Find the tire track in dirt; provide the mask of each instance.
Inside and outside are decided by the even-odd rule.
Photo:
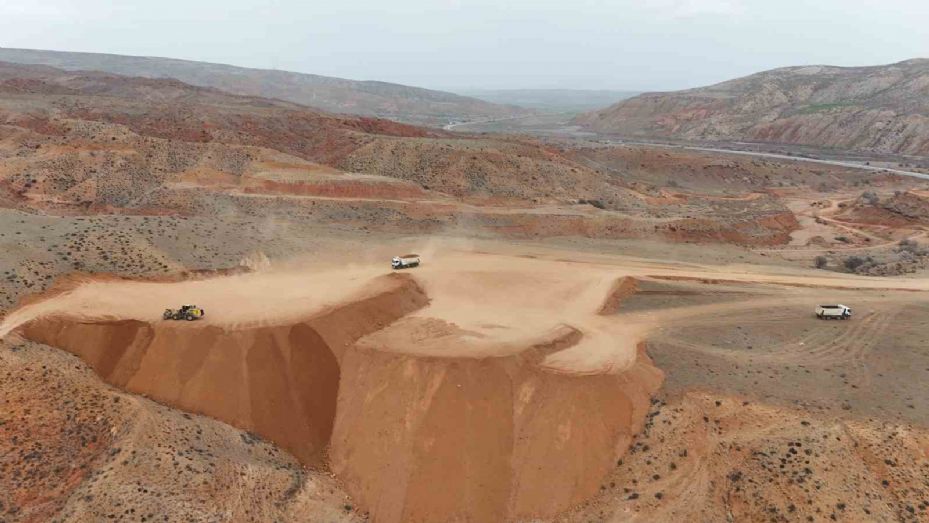
[[[870,315],[862,320],[855,322],[850,328],[836,336],[834,332],[820,327],[816,332],[801,343],[792,346],[784,355],[792,358],[801,358],[804,364],[821,364],[830,362],[824,355],[833,346],[842,346],[848,338],[859,335],[859,331],[865,328],[873,319]]]
[[[840,363],[848,364],[851,368],[855,388],[866,387],[871,383],[871,376],[868,370],[867,357],[872,353],[875,346],[884,336],[891,325],[895,312],[900,308],[896,307],[891,310],[879,311],[870,314],[854,328],[847,331],[840,339],[828,344],[823,348],[813,353],[814,357],[811,361],[819,365],[826,365]]]
[[[812,347],[807,353],[807,362],[817,364],[830,364],[838,362],[849,361],[867,350],[886,325],[889,319],[889,314],[883,311],[871,313],[859,321],[851,320],[853,325],[836,338],[823,344]]]
[[[850,320],[853,324],[837,336],[830,330],[818,328],[808,334],[792,338],[751,352],[732,349],[711,343],[704,343],[688,338],[686,329],[676,332],[663,330],[650,337],[650,341],[666,343],[675,347],[723,357],[727,359],[751,364],[768,363],[786,363],[803,366],[810,365],[819,367],[844,363],[852,366],[863,384],[867,384],[868,378],[866,359],[875,345],[884,335],[889,327],[896,308],[869,313],[858,321]],[[729,317],[726,322],[741,326],[762,325],[791,318],[791,312],[761,316],[753,315],[747,318]]]
[[[869,366],[869,359],[889,329],[901,305],[891,304],[878,310],[868,312],[855,319],[837,324],[840,330],[821,324],[819,319],[811,332],[800,332],[778,343],[747,350],[711,341],[699,341],[696,336],[689,337],[687,328],[676,331],[659,331],[649,341],[667,344],[675,348],[722,358],[735,364],[758,368],[773,365],[779,367],[796,367],[834,371],[836,379],[841,379],[846,387],[862,392],[867,391],[874,383],[875,376]],[[747,315],[725,317],[724,324],[763,328],[779,321],[779,316],[790,317],[792,313],[788,311],[778,314],[759,316],[756,310]]]
[[[746,352],[734,350],[710,343],[703,343],[690,339],[685,339],[687,334],[686,329],[678,332],[663,330],[651,338],[651,341],[665,342],[674,346],[720,356],[730,359],[735,359],[749,363],[756,363],[756,358],[780,361],[786,358],[806,351],[805,345],[826,337],[829,334],[821,330],[816,330],[802,337],[789,339],[764,348],[760,351]],[[768,325],[775,322],[796,320],[796,315],[793,311],[783,310],[767,311],[762,315],[756,309],[745,314],[739,315],[731,315],[726,318],[726,324],[742,326],[759,326]],[[709,314],[692,319],[698,320],[702,317],[707,318]],[[822,344],[827,340],[823,339]]]

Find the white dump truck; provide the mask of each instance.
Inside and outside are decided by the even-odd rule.
[[[402,269],[415,267],[420,264],[420,259],[419,255],[415,254],[408,254],[392,258],[391,264],[393,269]]]
[[[842,319],[844,320],[849,319],[852,313],[852,309],[842,304],[835,304],[833,305],[818,305],[815,312],[817,317],[820,319]]]

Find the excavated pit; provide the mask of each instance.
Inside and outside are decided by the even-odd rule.
[[[244,313],[226,322],[216,319],[222,305],[199,298],[209,314],[203,322],[162,322],[139,310],[115,315],[117,298],[81,298],[80,289],[25,306],[5,321],[3,333],[12,328],[26,338],[69,351],[87,362],[108,383],[184,410],[210,416],[273,441],[311,467],[331,467],[360,508],[371,512],[374,521],[499,521],[551,517],[592,496],[643,425],[650,398],[664,378],[644,353],[644,345],[632,339],[633,355],[608,326],[606,315],[636,282],[605,274],[581,276],[525,259],[511,270],[499,268],[500,261],[467,259],[458,267],[388,275],[366,270],[352,275],[353,289],[326,305],[278,315],[287,321],[247,321]],[[595,353],[595,367],[580,365],[576,355],[559,361],[560,354]],[[103,304],[114,308],[95,317],[85,312]],[[234,283],[254,276],[217,278]],[[469,315],[459,312],[483,304],[484,308]],[[554,308],[539,293],[563,303]],[[161,288],[148,287],[156,302]],[[611,354],[612,341],[623,349]]]

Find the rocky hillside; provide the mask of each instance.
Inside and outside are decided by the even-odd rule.
[[[131,77],[95,72],[68,72],[49,67],[0,62],[0,189],[7,184],[16,192],[50,191],[58,201],[86,182],[120,195],[102,202],[103,194],[95,191],[94,203],[122,206],[128,202],[142,202],[139,198],[191,169],[204,169],[240,177],[251,164],[268,155],[284,154],[289,158],[337,169],[401,179],[457,196],[502,197],[530,200],[547,197],[592,198],[618,190],[597,175],[537,143],[454,135],[444,131],[366,117],[335,115],[279,100],[233,95],[215,89],[191,86],[175,80]],[[130,181],[133,188],[118,189]]]
[[[738,140],[819,146],[887,153],[929,155],[929,59],[916,59],[884,66],[847,68],[827,66],[790,67],[768,71],[706,87],[669,93],[648,93],[621,102],[606,109],[581,115],[576,121],[594,131],[632,136],[717,141]]]
[[[593,162],[573,158],[565,148],[525,138],[463,135],[372,118],[331,114],[284,101],[230,94],[216,89],[191,86],[177,80],[128,77],[97,72],[69,72],[47,66],[0,63],[0,207],[53,214],[240,215],[301,219],[313,224],[352,223],[367,227],[403,230],[483,230],[520,237],[577,234],[593,237],[637,237],[657,234],[681,241],[717,241],[764,245],[784,242],[797,221],[775,197],[760,195],[737,199],[699,195],[664,199],[657,187],[626,179],[624,171],[602,173],[607,157]]]
[[[452,121],[509,117],[527,113],[524,109],[496,104],[456,94],[376,81],[359,81],[286,71],[253,69],[219,64],[163,58],[124,56],[120,55],[0,48],[0,61],[25,64],[44,65],[71,71],[97,71],[128,76],[152,78],[172,78],[195,86],[216,88],[234,94],[273,98],[318,108],[330,112],[373,116],[426,125],[442,125]]]

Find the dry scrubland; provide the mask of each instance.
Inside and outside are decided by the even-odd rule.
[[[925,343],[927,194],[920,181],[836,167],[648,147],[442,132],[373,119],[331,115],[285,102],[232,95],[176,82],[1,64],[0,74],[0,282],[4,337],[0,348],[0,521],[347,521],[460,520],[640,521],[669,520],[809,521],[924,520],[929,507],[925,381],[929,368]],[[161,322],[160,311],[187,301],[206,307],[207,319],[194,323]],[[817,322],[811,311],[818,302],[843,302],[856,309],[851,322]],[[389,256],[410,251],[424,255],[423,267],[390,275]]]

